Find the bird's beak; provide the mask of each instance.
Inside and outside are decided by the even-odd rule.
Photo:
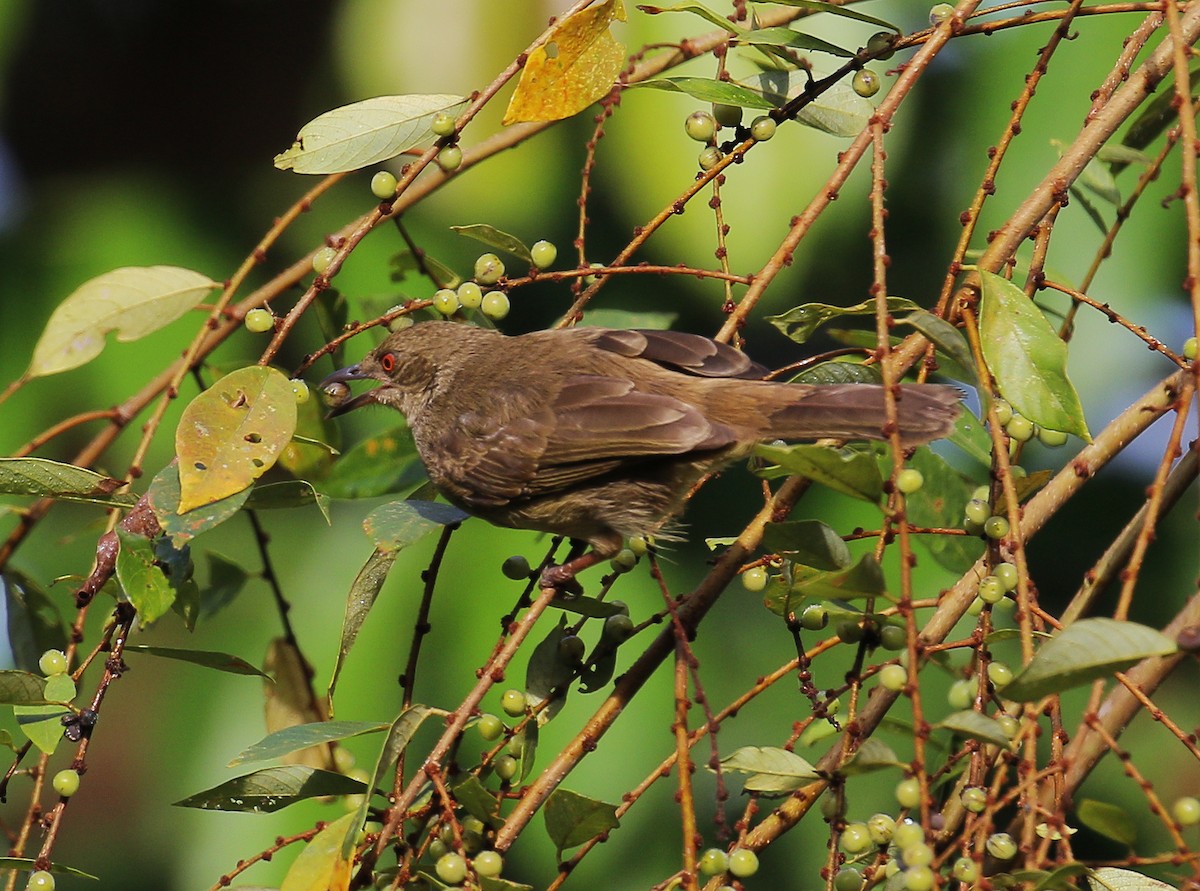
[[[361,372],[359,365],[353,365],[338,370],[324,379],[319,386],[322,391],[334,384],[344,384],[349,381],[356,380],[378,380],[371,375]],[[376,402],[375,396],[378,389],[373,389],[335,405],[327,412],[327,417],[335,417],[349,412],[364,405]]]

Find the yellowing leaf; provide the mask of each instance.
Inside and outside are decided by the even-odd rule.
[[[203,300],[206,294],[219,285],[200,273],[173,266],[119,268],[89,280],[70,295],[56,308],[35,348],[28,377],[49,375],[79,367],[97,356],[104,347],[106,334],[116,330],[122,343],[135,340],[161,328],[180,317]]]
[[[626,16],[621,0],[609,0],[562,19],[546,42],[528,55],[518,84],[504,116],[503,124],[559,120],[575,114],[607,94],[618,77],[625,60],[625,48],[612,37],[608,27],[614,20],[624,21]]]
[[[434,136],[430,128],[433,116],[442,112],[453,113],[466,101],[462,96],[443,94],[414,94],[376,97],[327,111],[303,126],[291,148],[275,156],[274,167],[303,174],[327,174],[360,169],[396,156],[415,146],[433,141]]]
[[[297,648],[282,638],[271,641],[264,667],[275,683],[264,683],[265,709],[265,722],[268,733],[275,733],[287,728],[326,721],[328,716],[320,705],[312,689],[309,670]],[[282,757],[284,763],[305,765],[328,770],[334,769],[329,745],[318,745],[294,751]]]
[[[297,414],[295,398],[289,380],[277,370],[259,365],[238,370],[222,378],[212,387],[198,396],[184,409],[176,435],[181,496],[178,510],[180,514],[242,491],[272,466],[294,433]]]
[[[355,817],[356,813],[350,813],[329,824],[313,838],[292,864],[280,887],[280,891],[344,891],[348,888],[351,875],[351,862],[342,857],[342,840]]]

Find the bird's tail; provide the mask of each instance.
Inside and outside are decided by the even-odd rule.
[[[884,440],[889,438],[886,426],[885,390],[883,386],[864,384],[814,386],[790,385],[795,399],[769,412],[769,432],[772,437],[786,440],[827,438]],[[961,409],[962,392],[958,388],[946,385],[915,384],[900,386],[897,395],[898,424],[902,446],[915,446],[950,434]]]

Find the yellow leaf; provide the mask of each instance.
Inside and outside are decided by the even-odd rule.
[[[612,37],[608,27],[614,21],[624,21],[626,17],[621,0],[608,1],[568,16],[558,24],[547,41],[528,55],[520,80],[504,116],[503,125],[522,122],[559,120],[575,114],[607,94],[618,77],[625,60],[625,48]]]
[[[292,864],[280,887],[280,891],[347,891],[351,876],[351,862],[342,858],[341,851],[342,842],[358,814],[350,813],[329,824],[313,838]]]
[[[176,435],[181,495],[178,510],[180,514],[242,491],[272,466],[294,433],[297,415],[295,396],[289,380],[277,370],[259,365],[238,370],[222,378],[212,387],[198,396],[184,409]]]
[[[271,641],[263,669],[272,677],[274,683],[264,683],[265,708],[265,723],[269,734],[294,726],[322,722],[329,719],[311,687],[311,673],[296,647],[282,638]],[[302,765],[328,770],[334,769],[330,747],[323,744],[292,752],[282,757],[284,763]]]

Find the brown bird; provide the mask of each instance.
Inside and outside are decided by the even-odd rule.
[[[449,501],[470,513],[502,526],[562,534],[591,545],[592,550],[546,572],[542,584],[564,585],[578,571],[616,553],[630,536],[653,533],[680,511],[689,492],[704,474],[747,454],[762,440],[886,439],[884,388],[873,384],[806,385],[761,380],[767,370],[736,349],[701,336],[668,331],[573,328],[510,336],[461,323],[437,320],[394,332],[359,364],[339,370],[321,382],[323,390],[344,396],[332,415],[376,402],[404,413],[430,479]],[[959,412],[960,390],[944,385],[902,385],[897,402],[901,443],[909,447],[948,435]],[[378,387],[347,401],[345,381],[378,380]]]

